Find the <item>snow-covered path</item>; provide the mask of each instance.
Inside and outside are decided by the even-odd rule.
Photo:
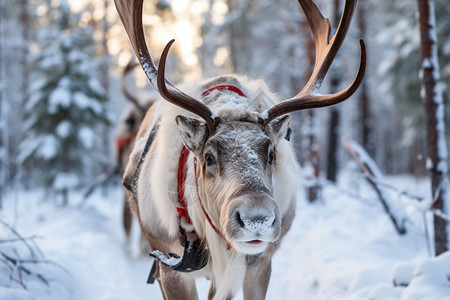
[[[146,286],[138,283],[146,280],[139,278],[145,271],[145,260],[131,257],[123,243],[123,235],[118,221],[119,209],[118,201],[107,201],[100,199],[90,200],[98,203],[90,203],[87,208],[82,209],[64,208],[55,208],[51,205],[34,201],[29,199],[26,211],[19,213],[18,228],[25,235],[34,233],[44,238],[36,240],[46,258],[51,260],[64,267],[69,273],[62,271],[58,268],[53,268],[54,273],[47,273],[49,277],[53,277],[48,290],[55,299],[143,299],[143,295],[147,294],[153,299],[158,299],[151,296],[154,291]],[[36,291],[32,291],[33,294],[40,293]]]
[[[358,200],[333,189],[328,189],[325,193],[326,202],[308,204],[299,196],[297,215],[291,229],[273,259],[273,271],[266,299],[450,299],[450,273],[450,254],[442,255],[439,263],[428,260],[421,215],[413,210],[409,212],[411,220],[408,226],[408,235],[398,236],[379,206],[364,189],[358,192],[366,195],[365,200]],[[8,277],[9,271],[0,263],[0,299],[93,299],[162,299],[158,285],[149,285],[145,283],[152,263],[150,258],[136,255],[137,246],[129,247],[125,245],[120,219],[121,211],[121,190],[117,189],[90,199],[84,208],[75,207],[57,208],[48,202],[39,201],[36,193],[23,193],[16,198],[11,196],[7,205],[0,213],[0,218],[13,224],[17,214],[17,228],[23,236],[37,235],[42,237],[36,240],[46,258],[53,261],[65,269],[51,265],[45,265],[35,269],[49,280],[49,287],[33,277],[24,277],[28,290],[24,292],[20,286],[11,282]],[[206,299],[209,283],[205,278],[197,282],[200,299]],[[412,282],[408,288],[393,285],[394,281]],[[132,245],[138,244],[135,233]],[[428,269],[422,276],[415,273]],[[353,190],[360,188],[351,182]],[[15,215],[14,200],[18,205]],[[4,249],[5,245],[0,243],[0,250]],[[425,289],[427,297],[422,296]]]

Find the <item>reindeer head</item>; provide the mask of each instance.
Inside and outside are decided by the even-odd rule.
[[[311,77],[303,89],[294,97],[280,102],[261,113],[254,111],[220,111],[214,112],[202,101],[195,99],[179,90],[165,78],[165,64],[170,47],[175,40],[169,42],[162,53],[157,70],[152,60],[147,48],[142,28],[142,0],[115,0],[116,6],[137,57],[150,81],[164,99],[201,117],[204,122],[182,116],[176,118],[180,135],[187,148],[195,154],[197,178],[201,180],[202,194],[205,198],[205,208],[211,216],[213,223],[220,224],[220,231],[224,233],[224,237],[237,251],[249,254],[259,253],[265,250],[268,244],[277,240],[280,234],[281,218],[277,204],[273,198],[272,175],[277,165],[276,148],[286,134],[289,121],[288,113],[299,110],[333,105],[348,99],[358,88],[364,77],[366,56],[364,42],[360,40],[361,51],[360,66],[356,77],[352,84],[341,92],[329,95],[322,95],[317,92],[346,35],[357,0],[347,0],[340,23],[335,35],[329,40],[330,26],[328,19],[324,18],[312,0],[299,0],[312,30],[316,48],[316,61]]]
[[[230,113],[219,113],[216,134],[210,136],[207,124],[181,115],[176,118],[180,135],[187,148],[196,155],[196,180],[200,181],[200,196],[204,202],[205,208],[215,224],[220,225],[220,231],[233,248],[240,252],[248,254],[254,254],[263,252],[269,243],[276,241],[279,237],[281,225],[279,209],[277,204],[273,197],[272,176],[276,159],[276,148],[278,144],[286,135],[288,128],[289,117],[285,116],[277,119],[264,127],[256,113],[246,113],[237,115]]]

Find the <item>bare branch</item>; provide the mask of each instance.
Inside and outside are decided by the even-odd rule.
[[[37,257],[33,249],[23,237],[13,228],[8,224],[1,219],[0,218],[0,223],[16,236],[20,241],[22,241],[29,251],[31,256],[33,257]],[[39,248],[35,247],[38,251],[41,256],[43,257],[43,255]]]
[[[400,224],[397,216],[395,216],[393,211],[388,202],[387,196],[383,193],[376,181],[377,180],[372,180],[382,176],[381,172],[375,164],[361,146],[352,141],[352,142],[344,142],[344,146],[358,163],[360,167],[363,171],[367,179],[377,194],[380,201],[385,211],[388,215],[392,222],[397,232],[401,235],[406,234],[406,229],[403,224]],[[404,224],[404,219],[400,222]],[[367,159],[363,159],[364,156]]]
[[[5,243],[13,243],[18,241],[29,240],[33,240],[39,238],[43,238],[40,236],[33,235],[33,236],[21,238],[16,238],[6,239],[0,240],[0,244]]]
[[[42,263],[45,261],[32,260],[28,260],[16,259],[1,252],[1,254],[5,260],[2,260],[10,263],[14,266],[17,271],[18,277],[20,278],[14,279],[13,275],[14,271],[14,267],[12,270],[10,277],[13,281],[14,280],[20,284],[20,285],[26,289],[26,285],[24,284],[22,276],[22,272],[26,273],[26,274],[31,276],[35,276],[45,284],[48,286],[49,284],[48,280],[41,274],[39,273],[35,273],[30,270],[22,265],[24,263]]]
[[[17,283],[25,289],[28,289],[23,278],[24,274],[35,277],[48,286],[50,281],[40,273],[32,271],[27,265],[33,265],[46,264],[55,266],[67,273],[69,273],[69,271],[55,262],[45,259],[43,254],[39,247],[35,243],[35,239],[40,237],[34,235],[24,238],[12,227],[7,223],[0,219],[0,223],[12,233],[17,238],[11,238],[0,240],[1,245],[2,244],[21,242],[20,244],[12,246],[11,250],[13,254],[9,253],[5,253],[5,251],[0,251],[0,261],[11,271],[9,276],[10,280]],[[15,246],[23,245],[28,249],[30,258],[22,258]],[[27,242],[33,243],[31,245]]]

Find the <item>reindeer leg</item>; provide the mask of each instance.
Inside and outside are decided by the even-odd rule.
[[[252,265],[248,266],[244,280],[243,292],[245,300],[250,300],[265,299],[270,278],[271,274],[271,258],[263,258],[259,262]]]
[[[126,196],[124,196],[123,211],[123,225],[125,233],[126,239],[128,240],[130,236],[132,219],[132,216],[128,201],[127,200]]]
[[[212,300],[216,292],[215,283],[214,285],[214,280],[212,277],[210,284],[210,288],[208,294],[208,300]]]
[[[195,280],[181,275],[179,272],[171,270],[171,269],[161,264],[160,265],[160,281],[159,281],[162,293],[163,293],[164,299],[171,300],[180,300],[191,299],[195,300],[198,299],[198,296],[195,284]]]

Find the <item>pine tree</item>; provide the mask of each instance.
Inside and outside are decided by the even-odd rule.
[[[38,50],[33,60],[31,95],[29,102],[26,108],[27,113],[26,132],[27,136],[21,147],[22,151],[21,156],[25,167],[32,176],[32,183],[45,186],[47,190],[63,196],[63,202],[67,201],[68,192],[82,185],[92,179],[93,174],[100,169],[100,164],[106,160],[101,151],[101,138],[98,133],[102,125],[109,123],[104,100],[104,91],[98,79],[99,67],[95,57],[97,50],[92,30],[89,26],[79,27],[81,14],[71,12],[67,2],[62,1],[60,6],[52,8],[55,27],[48,29],[42,30],[37,34]]]

